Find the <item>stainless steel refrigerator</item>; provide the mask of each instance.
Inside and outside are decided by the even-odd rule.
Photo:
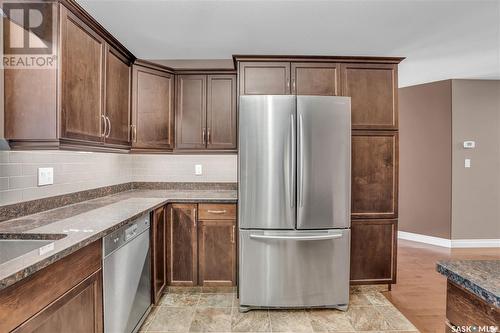
[[[349,298],[350,226],[351,115],[350,97],[268,95],[256,96],[241,96],[239,108],[239,197],[238,209],[239,219],[239,285],[240,311],[246,311],[253,308],[273,308],[331,307],[346,310]]]

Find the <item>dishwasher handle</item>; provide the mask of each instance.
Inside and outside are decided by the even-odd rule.
[[[128,223],[117,230],[107,235],[103,239],[103,258],[108,256],[123,246],[137,237],[144,232],[148,231],[150,227],[150,214],[148,213]]]

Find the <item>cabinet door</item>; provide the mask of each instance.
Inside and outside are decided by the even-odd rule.
[[[104,42],[101,37],[82,22],[78,18],[61,6],[61,90],[61,137],[89,141],[102,141],[103,125],[104,125],[102,107],[103,109],[103,77]]]
[[[152,266],[152,277],[153,299],[154,304],[158,304],[167,283],[167,253],[166,249],[167,245],[166,238],[167,233],[166,226],[166,207],[160,207],[153,212],[153,220],[151,228],[151,232]]]
[[[199,222],[198,236],[199,242],[199,284],[205,286],[231,286],[235,285],[236,279],[236,220],[204,220]]]
[[[176,120],[176,149],[202,149],[206,148],[207,135],[206,128],[206,97],[207,75],[179,75],[177,78],[177,97]]]
[[[168,265],[167,269],[168,275],[168,284],[175,286],[193,286],[198,284],[197,271],[198,262],[197,251],[197,204],[172,204],[168,206],[167,227],[168,231],[167,240],[168,244],[167,251],[167,259]]]
[[[393,218],[397,217],[398,183],[398,136],[396,132],[358,131],[352,133],[352,160],[351,171],[352,175],[351,198],[351,210],[352,218]]]
[[[239,65],[240,89],[240,95],[266,95],[270,94],[275,95],[286,95],[290,94],[290,62],[240,62]]]
[[[133,118],[132,147],[140,149],[152,149],[167,150],[173,148],[173,142],[174,110],[173,106],[174,94],[174,77],[172,74],[139,66],[133,66],[133,97],[132,106]]]
[[[385,283],[396,283],[396,278],[397,220],[353,220],[351,227],[351,254],[350,275],[351,283],[356,284]]]
[[[129,146],[130,120],[130,97],[131,69],[127,60],[115,50],[108,45],[106,55],[106,85],[105,98],[106,102],[105,115],[108,119],[107,130],[105,141],[107,143]]]
[[[335,63],[291,63],[292,87],[292,94],[303,95],[309,95],[332,96],[340,95],[339,74],[339,64]]]
[[[236,149],[236,142],[237,138],[236,129],[236,75],[208,75],[207,84],[207,149]]]
[[[353,64],[342,64],[342,84],[343,88],[342,95],[351,97],[352,129],[397,129],[398,125],[397,108],[397,65],[387,64]]]
[[[103,331],[102,292],[102,277],[101,270],[99,270],[36,314],[11,332],[20,333],[35,333],[71,332],[78,333],[99,333]]]

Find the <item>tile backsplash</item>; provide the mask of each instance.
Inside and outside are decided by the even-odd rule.
[[[237,155],[139,155],[108,153],[93,153],[62,151],[0,151],[0,206],[25,201],[123,183],[134,181],[147,182],[151,181],[160,182],[237,182]],[[54,167],[54,185],[37,187],[37,170],[41,167]],[[204,172],[199,176],[194,174],[195,164],[201,164]]]

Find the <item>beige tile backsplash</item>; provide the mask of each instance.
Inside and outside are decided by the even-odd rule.
[[[137,155],[106,153],[91,153],[60,151],[28,151],[24,152],[0,151],[0,206],[25,201],[133,181],[184,182],[237,182],[237,155]],[[37,171],[39,167],[54,167],[54,185],[37,187]],[[201,164],[203,168],[203,175],[199,176],[194,175],[195,164]]]

